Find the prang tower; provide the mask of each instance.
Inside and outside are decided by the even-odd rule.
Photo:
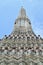
[[[24,8],[22,7],[19,13],[19,15],[15,21],[14,23],[14,27],[13,30],[10,35],[7,36],[6,34],[1,40],[0,38],[0,65],[43,65],[43,39],[39,36],[41,35],[36,36],[32,29],[31,22],[27,15],[26,16],[26,12]]]

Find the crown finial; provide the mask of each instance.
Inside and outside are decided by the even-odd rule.
[[[26,12],[23,6],[22,6],[20,10],[19,17],[25,17],[26,16]]]

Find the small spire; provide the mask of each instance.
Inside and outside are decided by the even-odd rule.
[[[26,17],[26,12],[24,8],[23,9],[23,5],[20,10],[19,17]]]

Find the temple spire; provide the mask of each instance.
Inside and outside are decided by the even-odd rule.
[[[23,7],[23,5],[20,10],[19,15],[15,21],[14,26],[13,33],[18,33],[16,34],[21,33],[28,33],[28,31],[32,32],[32,29],[30,19],[29,20],[26,14],[26,11]]]
[[[19,13],[19,17],[26,17],[26,12],[24,8],[22,7],[24,6],[22,6]]]

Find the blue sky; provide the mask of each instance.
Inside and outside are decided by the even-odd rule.
[[[0,38],[2,38],[5,34],[8,35],[12,32],[14,25],[15,20],[19,14],[19,11],[22,5],[26,10],[27,14],[27,15],[31,21],[33,30],[36,35],[39,35],[40,34],[42,38],[43,36],[43,0],[0,0]]]

